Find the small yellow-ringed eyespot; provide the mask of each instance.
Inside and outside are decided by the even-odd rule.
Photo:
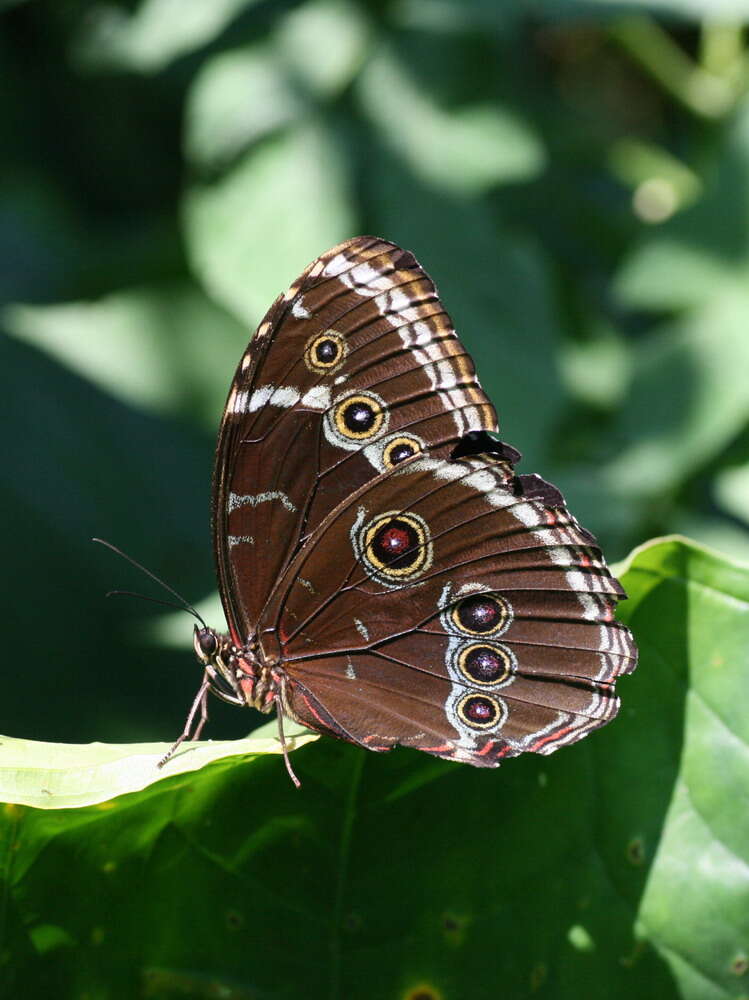
[[[456,709],[459,718],[468,726],[473,729],[484,730],[492,729],[503,725],[507,717],[507,709],[505,703],[500,699],[484,694],[469,693],[463,696],[457,704]]]
[[[500,634],[508,628],[513,612],[507,601],[498,595],[490,594],[474,594],[465,598],[451,608],[449,612],[450,621],[459,632],[474,636],[492,636]]]
[[[347,354],[347,345],[343,336],[332,328],[315,335],[308,340],[304,352],[304,360],[306,365],[311,371],[321,374],[329,374],[336,370],[341,364]]]
[[[392,511],[377,517],[364,528],[361,549],[368,564],[380,574],[392,580],[410,579],[432,564],[432,547],[428,528],[421,518],[411,513],[403,513]]]
[[[364,441],[375,437],[382,429],[385,421],[386,411],[381,401],[374,394],[364,393],[357,393],[346,397],[333,407],[333,422],[338,433],[349,440]]]
[[[421,441],[416,437],[406,434],[402,434],[394,437],[384,446],[382,453],[382,460],[385,468],[390,469],[394,467],[401,462],[423,450]]]
[[[460,672],[470,683],[483,687],[493,687],[502,686],[511,678],[515,665],[515,658],[509,649],[500,644],[493,644],[474,642],[461,647],[458,651],[455,661]]]

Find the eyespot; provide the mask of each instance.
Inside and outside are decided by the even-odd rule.
[[[403,434],[394,437],[389,441],[385,445],[382,452],[382,460],[385,468],[390,469],[423,450],[423,444],[419,439],[411,435]]]
[[[330,443],[351,450],[358,449],[361,445],[373,440],[386,431],[389,418],[384,401],[377,394],[367,391],[350,393],[339,399],[325,414],[324,428],[326,437]]]
[[[334,418],[338,431],[345,436],[357,440],[365,440],[376,436],[382,426],[384,415],[383,409],[377,401],[364,394],[350,396],[334,408]]]
[[[487,730],[501,727],[507,719],[507,709],[505,703],[500,699],[484,694],[475,694],[471,693],[463,696],[456,705],[456,712],[461,721],[470,728],[476,730]]]
[[[304,361],[309,370],[321,374],[330,374],[340,366],[347,353],[347,344],[342,335],[333,329],[328,329],[322,333],[314,335],[306,344],[304,354]]]
[[[474,594],[465,598],[451,608],[449,612],[449,621],[459,633],[475,636],[496,636],[507,630],[512,619],[512,608],[504,598],[495,594]]]
[[[425,452],[426,448],[424,442],[414,434],[396,432],[388,436],[381,436],[374,442],[365,446],[364,455],[374,468],[380,472],[392,469],[412,456]]]
[[[517,665],[515,655],[503,645],[474,642],[463,645],[458,649],[453,661],[464,678],[473,685],[484,687],[498,687],[506,685],[512,677]]]
[[[429,530],[422,518],[414,514],[392,511],[374,518],[357,532],[354,526],[354,548],[357,555],[378,581],[388,584],[404,582],[413,579],[430,567],[433,557],[433,549]]]

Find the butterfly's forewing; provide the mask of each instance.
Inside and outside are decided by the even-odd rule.
[[[234,640],[240,645],[253,632],[268,597],[292,556],[336,505],[374,477],[421,451],[445,458],[467,434],[496,430],[496,413],[476,380],[473,364],[460,343],[431,282],[411,254],[388,242],[363,236],[340,245],[317,259],[271,307],[240,363],[231,386],[218,441],[214,481],[214,542],[224,607]]]
[[[418,457],[370,482],[319,527],[279,581],[260,624],[261,641],[275,643],[289,680],[289,709],[311,725],[377,749],[401,744],[486,766],[525,751],[546,753],[580,738],[616,715],[615,678],[634,669],[637,656],[628,630],[613,620],[613,609],[623,590],[610,574],[592,537],[566,512],[553,488],[534,478],[520,482],[504,462],[479,457],[451,460]]]

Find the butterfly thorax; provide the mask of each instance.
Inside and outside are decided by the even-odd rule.
[[[200,629],[196,626],[194,634],[194,646],[197,658],[205,670],[214,694],[231,704],[246,704],[264,713],[271,712],[277,695],[283,686],[283,679],[276,666],[276,661],[266,658],[261,647],[253,637],[242,647],[237,646],[230,635],[205,627]]]

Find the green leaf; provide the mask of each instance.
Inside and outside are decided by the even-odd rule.
[[[723,509],[738,519],[749,522],[749,463],[741,466],[725,469],[716,476],[715,483],[715,491],[716,499]]]
[[[245,739],[229,741],[213,741],[183,744],[161,769],[157,765],[171,747],[168,743],[131,744],[121,745],[95,743],[84,745],[46,743],[0,736],[0,802],[31,806],[40,809],[62,809],[100,804],[123,794],[141,791],[169,778],[194,772],[216,761],[229,757],[254,758],[261,755],[282,753],[276,734],[275,720]],[[291,751],[319,737],[298,726],[287,725],[284,731]]]
[[[673,752],[678,755],[678,771],[638,914],[641,931],[667,960],[682,996],[695,998],[745,995],[744,968],[740,960],[749,939],[749,707],[746,682],[749,659],[749,567],[728,562],[710,552],[675,538],[637,550],[623,578],[631,597],[626,613],[639,638],[644,669],[654,663],[658,676],[683,690],[683,734],[675,733]],[[664,732],[645,726],[650,739],[662,742]],[[646,785],[655,778],[654,760],[643,777]]]
[[[641,662],[634,676],[620,683],[623,711],[607,729],[549,758],[522,758],[492,772],[444,762],[407,750],[378,756],[330,739],[319,739],[292,755],[303,788],[293,789],[277,754],[231,756],[94,806],[51,810],[8,805],[0,813],[0,875],[6,899],[0,949],[7,995],[44,996],[51,981],[63,995],[321,998],[405,997],[419,988],[424,996],[459,997],[486,1000],[497,995],[578,998],[584,982],[586,998],[737,998],[745,994],[745,954],[749,931],[749,713],[746,678],[749,637],[749,571],[681,539],[669,538],[644,546],[629,559],[622,578],[631,598],[621,607],[640,644]],[[81,748],[82,758],[101,749]]]
[[[662,310],[699,306],[721,298],[724,294],[735,295],[745,291],[749,269],[747,242],[749,221],[749,104],[745,103],[724,127],[722,140],[718,147],[720,154],[712,168],[704,196],[691,208],[654,230],[649,231],[627,256],[616,278],[618,297],[628,307]]]
[[[372,58],[359,79],[359,94],[364,110],[373,121],[390,148],[403,158],[411,171],[425,183],[449,192],[474,194],[498,184],[535,178],[543,169],[545,157],[542,145],[533,130],[516,115],[495,103],[473,103],[449,111],[441,108],[410,78],[402,59],[397,59],[395,53],[384,50]]]
[[[207,4],[199,0],[142,0],[135,11],[130,15],[114,4],[98,4],[84,23],[84,29],[77,41],[76,55],[85,66],[96,68],[123,68],[148,73],[159,71],[176,59],[208,44],[225,29],[241,11],[256,4],[258,0],[214,0]]]
[[[190,89],[186,111],[185,153],[190,163],[202,170],[224,168],[253,142],[266,134],[299,118],[308,108],[307,102],[296,92],[275,53],[268,46],[262,45],[224,52],[209,60],[195,77]]]
[[[733,560],[749,564],[749,532],[736,521],[719,515],[700,515],[689,509],[676,508],[670,520],[676,531],[708,547],[716,550]],[[744,507],[745,514],[749,507]]]
[[[316,102],[330,100],[349,84],[365,55],[368,31],[363,17],[356,9],[335,0],[316,0],[302,5],[281,18],[270,37],[261,43],[220,53],[207,61],[194,78],[188,95],[185,148],[188,160],[203,171],[223,169],[262,136],[314,114]]]
[[[62,303],[48,306],[12,305],[3,310],[4,327],[20,340],[33,345],[114,397],[137,407],[157,412],[183,412],[193,418],[201,411],[213,430],[217,411],[225,397],[229,374],[251,333],[207,298],[200,288],[191,283],[179,282],[129,289],[91,301]]]
[[[363,10],[345,0],[307,0],[280,22],[277,37],[277,44],[280,57],[287,65],[298,82],[308,93],[324,100],[332,98],[344,89],[360,69],[369,39],[369,27]]]
[[[668,324],[641,342],[634,359],[631,390],[613,428],[620,452],[608,466],[605,474],[613,490],[630,495],[653,496],[677,486],[683,479],[714,459],[744,427],[749,415],[749,336],[749,294],[739,291],[727,294]]]
[[[347,178],[343,160],[327,132],[321,127],[311,124],[294,127],[247,153],[229,173],[214,183],[194,188],[188,197],[185,210],[185,223],[188,246],[195,270],[218,300],[254,327],[276,297],[322,249],[353,235],[353,215],[347,192]]]

